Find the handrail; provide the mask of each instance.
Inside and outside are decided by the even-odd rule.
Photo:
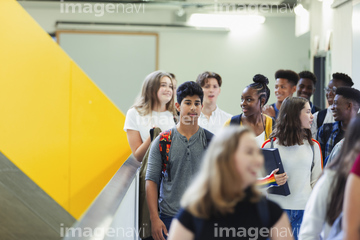
[[[136,160],[131,154],[129,157],[116,173],[113,177],[100,193],[80,220],[74,224],[74,226],[66,231],[63,231],[64,236],[62,236],[64,240],[80,239],[85,240],[95,239],[94,233],[96,235],[96,239],[103,239],[108,238],[108,231],[116,217],[117,211],[134,179],[137,175],[138,168],[140,167],[141,163]]]

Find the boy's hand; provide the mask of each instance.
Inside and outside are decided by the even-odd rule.
[[[152,236],[154,240],[165,240],[164,236],[163,235],[163,231],[166,236],[168,235],[168,233],[165,225],[159,217],[154,220],[151,221],[151,224]]]

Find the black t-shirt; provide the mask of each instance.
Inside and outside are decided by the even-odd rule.
[[[270,226],[262,226],[260,217],[257,208],[257,203],[252,203],[247,200],[243,200],[236,205],[234,213],[224,215],[217,217],[212,217],[209,219],[204,219],[195,217],[186,210],[182,208],[176,217],[181,223],[185,227],[189,230],[194,233],[195,240],[206,240],[228,238],[232,239],[232,238],[248,240],[250,239],[265,240],[269,235],[270,230],[280,218],[283,212],[279,205],[269,200],[267,200],[270,221]]]

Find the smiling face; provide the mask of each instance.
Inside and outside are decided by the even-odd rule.
[[[165,105],[166,104],[172,99],[173,95],[173,86],[172,82],[170,78],[165,76],[166,77],[161,78],[160,83],[160,87],[157,93],[157,98],[161,105]]]
[[[180,119],[181,123],[188,125],[192,124],[197,123],[202,109],[201,99],[198,95],[194,95],[192,96],[186,96],[181,102],[181,104],[177,103],[175,103],[175,105],[177,109],[180,113]]]
[[[313,118],[314,118],[311,112],[311,108],[309,102],[305,103],[304,107],[301,111],[300,114],[301,128],[304,129],[310,129],[311,127],[312,121],[313,123]]]
[[[307,78],[301,78],[298,83],[297,88],[297,96],[299,97],[303,97],[309,100],[314,92],[315,92],[315,88],[314,84],[312,80]]]
[[[256,90],[250,87],[246,87],[248,88],[245,88],[241,96],[241,103],[240,105],[242,109],[243,113],[246,117],[250,116],[254,114],[261,113],[260,108],[260,103],[258,94]]]
[[[202,89],[204,93],[204,104],[206,105],[216,103],[218,97],[220,93],[220,87],[218,83],[217,79],[213,78],[208,78],[206,81],[205,85],[202,88]]]
[[[279,103],[280,102],[284,101],[285,98],[289,96],[292,96],[293,94],[296,90],[296,84],[294,87],[287,79],[281,78],[277,78],[275,84],[275,95]]]
[[[326,96],[329,106],[333,105],[334,102],[335,92],[337,88],[347,86],[340,80],[334,79],[330,81],[327,87]]]
[[[255,137],[253,133],[248,132],[243,134],[240,139],[237,149],[234,155],[235,163],[236,168],[242,179],[243,183],[243,188],[246,188],[257,181],[257,174],[263,166],[264,160],[262,153],[256,142]]]
[[[349,102],[341,95],[335,95],[335,96],[332,107],[331,108],[333,115],[335,121],[343,121],[349,117],[351,113],[351,109],[349,105]]]

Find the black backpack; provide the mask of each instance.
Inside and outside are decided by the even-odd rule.
[[[322,126],[327,113],[327,109],[326,109],[319,111],[317,117],[317,129],[318,129]]]

